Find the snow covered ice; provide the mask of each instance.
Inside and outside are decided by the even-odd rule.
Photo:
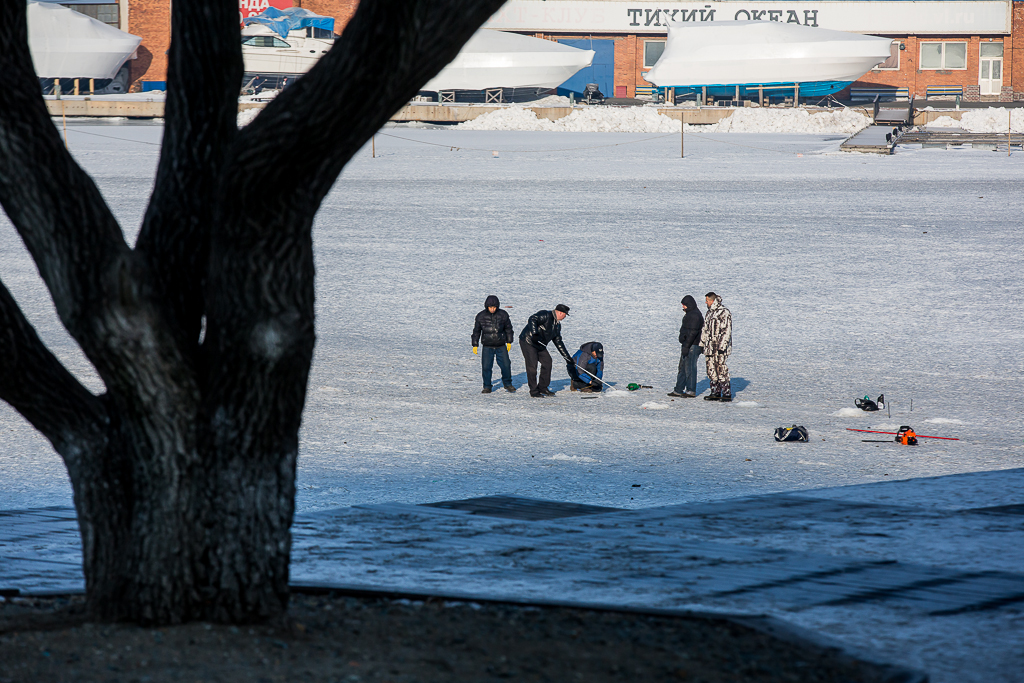
[[[653,134],[431,130],[388,126],[376,138],[376,160],[365,149],[351,162],[319,212],[316,229],[318,339],[301,435],[298,511],[386,501],[427,502],[499,493],[634,508],[745,495],[1022,466],[1022,250],[1020,181],[1024,154],[905,149],[890,157],[838,153],[842,134],[687,133],[685,159],[680,159],[678,137]],[[469,349],[473,317],[489,293],[498,294],[518,331],[531,313],[563,301],[573,309],[562,330],[570,350],[597,339],[607,348],[607,378],[620,387],[593,401],[569,392],[563,364],[554,361],[554,398],[533,400],[525,393],[480,395],[480,360]],[[93,176],[132,240],[150,191],[161,132],[160,126],[69,124],[68,147]],[[718,291],[734,315],[733,405],[667,397],[676,376],[680,298]],[[45,440],[4,404],[0,408],[5,447],[0,454],[0,508],[72,504],[64,467]],[[95,391],[102,385],[59,323],[34,266],[5,217],[0,240],[0,273],[46,342]],[[884,423],[913,425],[922,433],[962,438],[906,448],[865,443],[847,428]],[[885,392],[893,414],[852,412],[855,397]],[[811,444],[774,443],[773,430],[796,423],[812,431]],[[514,382],[526,382],[517,346],[512,349]],[[622,392],[629,381],[656,387]]]
[[[422,503],[498,493],[625,508],[645,508],[785,491],[881,505],[934,506],[956,492],[965,506],[1021,503],[1002,470],[1024,466],[1021,393],[1024,376],[1022,193],[1023,153],[898,148],[893,157],[839,153],[845,133],[786,134],[686,129],[686,159],[680,159],[677,121],[674,133],[436,130],[420,126],[389,126],[376,135],[376,159],[365,149],[349,164],[318,215],[314,235],[317,263],[317,344],[300,442],[298,512],[373,503]],[[1004,680],[1019,658],[1019,612],[1006,609],[924,620],[881,609],[869,619],[844,606],[782,614],[783,618],[930,671],[939,683]],[[616,386],[593,401],[569,390],[563,363],[554,359],[555,397],[531,400],[524,392],[480,395],[480,360],[469,348],[473,317],[489,293],[499,295],[518,331],[532,312],[563,302],[573,309],[562,330],[570,350],[595,339],[606,346],[605,378]],[[70,122],[67,141],[133,239],[151,188],[162,130],[159,126]],[[700,298],[709,289],[721,294],[734,316],[734,352],[729,362],[736,399],[730,405],[670,397],[680,350],[676,341],[684,293]],[[809,521],[797,547],[988,570],[1019,571],[1016,546],[995,558],[979,549],[953,557],[928,517],[897,518],[898,537],[877,533],[835,535],[836,526]],[[65,469],[49,444],[5,404],[0,404],[0,510],[72,504]],[[59,323],[35,267],[6,218],[0,218],[0,274],[50,348],[95,392],[102,385]],[[846,427],[892,431],[906,423],[924,434],[961,437],[961,441],[923,441],[917,448],[867,442]],[[727,528],[736,544],[770,548],[780,534]],[[773,430],[796,423],[809,428],[810,443],[775,443]],[[927,479],[873,486],[877,482],[985,471],[964,485]],[[882,393],[891,411],[864,413],[852,401]],[[514,383],[525,383],[522,358],[512,347]],[[767,120],[759,130],[777,130],[781,123]],[[708,391],[700,363],[698,391]],[[655,389],[623,390],[632,381]]]

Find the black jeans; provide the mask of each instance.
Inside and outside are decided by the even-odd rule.
[[[681,352],[675,387],[673,391],[680,394],[685,393],[695,394],[697,378],[697,358],[700,353],[700,347],[697,345],[692,345],[687,352]]]
[[[548,391],[551,375],[552,365],[552,357],[546,349],[537,349],[521,340],[520,346],[524,356],[527,377],[531,395]],[[538,381],[536,366],[540,362],[540,376]]]
[[[486,388],[491,388],[493,364],[496,359],[501,372],[502,382],[504,386],[511,386],[511,373],[510,358],[505,346],[495,347],[483,346],[481,350],[483,385]]]

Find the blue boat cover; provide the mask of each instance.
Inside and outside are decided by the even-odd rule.
[[[269,7],[258,15],[248,17],[243,20],[245,25],[254,24],[261,24],[269,27],[285,39],[290,31],[310,27],[333,31],[334,23],[334,18],[321,16],[316,14],[309,10],[298,7],[287,8],[282,10],[274,7]]]

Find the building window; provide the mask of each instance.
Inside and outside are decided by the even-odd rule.
[[[648,68],[653,67],[663,54],[665,47],[665,41],[661,40],[657,41],[644,41],[644,57],[643,64],[644,68]]]
[[[116,28],[120,28],[119,15],[119,5],[116,3],[107,3],[105,4],[69,4],[64,6],[91,17]]]
[[[920,59],[920,70],[951,70],[966,69],[967,42],[925,42],[921,44]]]
[[[241,44],[253,47],[270,48],[291,48],[289,44],[275,36],[259,35],[254,36],[243,36]]]
[[[898,70],[900,67],[900,49],[901,41],[897,40],[893,40],[890,46],[890,54],[888,59],[884,62],[874,67],[873,70]]]
[[[980,43],[980,56],[983,58],[999,58],[1003,57],[1003,42],[993,42],[991,43]]]

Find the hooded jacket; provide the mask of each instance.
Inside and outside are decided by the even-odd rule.
[[[700,311],[696,302],[691,295],[686,295],[681,302],[686,306],[686,311],[681,324],[678,338],[684,353],[689,351],[690,347],[699,342],[704,324],[704,317]]]
[[[527,324],[522,330],[519,337],[521,343],[525,343],[539,350],[546,350],[547,344],[553,342],[559,353],[567,363],[573,363],[572,358],[565,347],[561,337],[561,326],[552,310],[542,310],[531,316]]]
[[[603,345],[599,342],[589,342],[582,345],[578,351],[573,356],[573,360],[576,367],[581,368],[591,375],[595,376],[599,379],[603,379],[603,360],[604,356]],[[591,383],[593,380],[589,376],[584,375],[579,377],[580,381]],[[591,355],[592,350],[597,352],[597,358]]]
[[[713,354],[730,355],[732,348],[732,321],[731,312],[721,304],[722,298],[717,296],[715,302],[709,307],[701,334],[700,341],[706,357]]]
[[[514,330],[507,312],[501,309],[499,300],[495,295],[486,297],[484,310],[477,314],[472,335],[472,344],[475,348],[479,343],[486,347],[500,347],[506,344],[510,344],[514,339]],[[486,309],[493,305],[497,310],[492,314]]]

